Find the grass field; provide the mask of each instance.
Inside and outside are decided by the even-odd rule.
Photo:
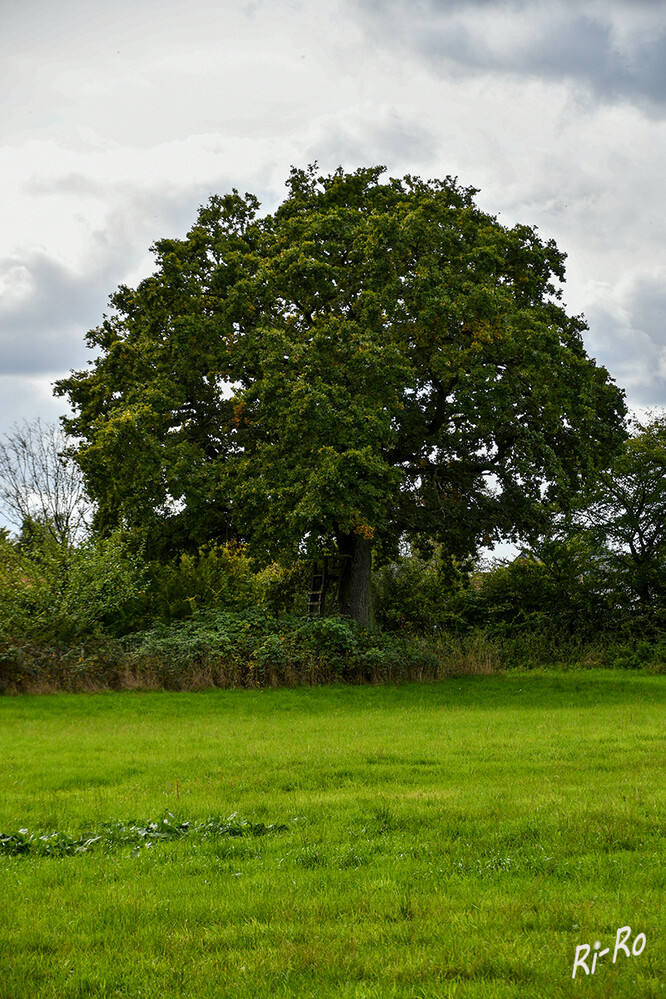
[[[0,830],[6,841],[0,856],[0,995],[1,999],[92,997],[406,997],[522,997],[601,996],[637,999],[666,996],[666,677],[623,673],[581,672],[457,678],[439,684],[254,691],[73,695],[0,699]],[[578,944],[611,947],[591,975],[571,974]],[[630,925],[629,946],[642,953],[612,961],[617,929]]]

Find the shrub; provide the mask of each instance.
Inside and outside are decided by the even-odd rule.
[[[329,656],[351,656],[359,649],[359,628],[353,620],[336,617],[320,617],[305,622],[299,626],[299,636],[309,647]]]
[[[214,543],[202,547],[196,555],[184,554],[166,565],[156,563],[151,566],[149,583],[147,612],[150,618],[165,621],[187,617],[198,611],[208,608],[239,611],[260,601],[261,586],[254,569],[253,561],[247,556],[244,546],[235,543],[219,544]]]
[[[29,545],[5,543],[0,549],[0,634],[6,639],[22,639],[52,642],[76,642],[84,636],[122,629],[123,620],[139,593],[143,577],[143,567],[139,554],[129,552],[127,543],[116,536],[105,539],[87,540],[76,546],[61,544],[46,532],[38,540],[32,535]]]

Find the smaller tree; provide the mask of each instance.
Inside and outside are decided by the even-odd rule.
[[[666,625],[666,415],[642,423],[634,422],[633,431],[609,469],[598,472],[568,514],[553,513],[546,532],[531,541],[526,562],[507,569],[507,579],[517,590],[507,602],[523,620],[527,607],[538,608],[542,619],[579,635],[600,631],[618,631],[627,626],[650,633]]]
[[[0,507],[7,522],[18,530],[35,521],[45,525],[59,544],[67,544],[82,537],[89,524],[92,508],[85,491],[82,475],[77,464],[65,454],[65,447],[71,443],[58,425],[37,419],[16,424],[0,441]]]
[[[529,633],[539,633],[557,640],[590,640],[611,623],[614,598],[607,585],[605,560],[589,535],[573,529],[566,518],[561,518],[549,527],[548,532],[512,561],[497,565],[478,576],[472,589],[475,593],[474,610],[477,623],[482,623],[494,635],[511,637]]]
[[[666,610],[666,414],[652,418],[647,423],[634,422],[634,431],[610,469],[599,474],[593,491],[581,512],[579,519],[598,545],[603,545],[611,586],[622,597],[631,616],[651,625],[663,623]]]

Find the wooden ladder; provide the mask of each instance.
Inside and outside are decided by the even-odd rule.
[[[318,563],[314,563],[311,581],[310,590],[308,594],[307,611],[308,618],[322,616],[324,612],[327,583],[327,571],[326,558],[324,558],[322,567],[320,570]]]
[[[310,589],[307,604],[307,614],[309,618],[322,616],[325,612],[325,603],[326,595],[330,582],[340,579],[347,556],[324,556],[321,560],[316,560],[313,566]]]

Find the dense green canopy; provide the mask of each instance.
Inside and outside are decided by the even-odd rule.
[[[471,553],[480,542],[530,531],[538,522],[545,503],[565,503],[592,471],[607,464],[623,436],[624,396],[583,349],[584,320],[568,316],[560,303],[565,255],[527,226],[506,227],[474,205],[475,192],[450,180],[425,182],[412,176],[381,183],[381,167],[322,177],[312,168],[291,171],[286,199],[273,214],[261,218],[255,197],[237,193],[211,198],[186,238],[156,243],[157,271],[134,290],[123,287],[111,298],[114,312],[86,338],[98,355],[89,368],[59,382],[57,391],[68,396],[76,414],[65,426],[78,441],[76,454],[98,508],[97,523],[102,530],[122,524],[167,547],[187,547],[215,537],[242,537],[264,558],[329,549],[349,556],[341,607],[361,620],[369,620],[369,558],[373,544],[391,552],[403,538],[437,538],[453,553]]]

